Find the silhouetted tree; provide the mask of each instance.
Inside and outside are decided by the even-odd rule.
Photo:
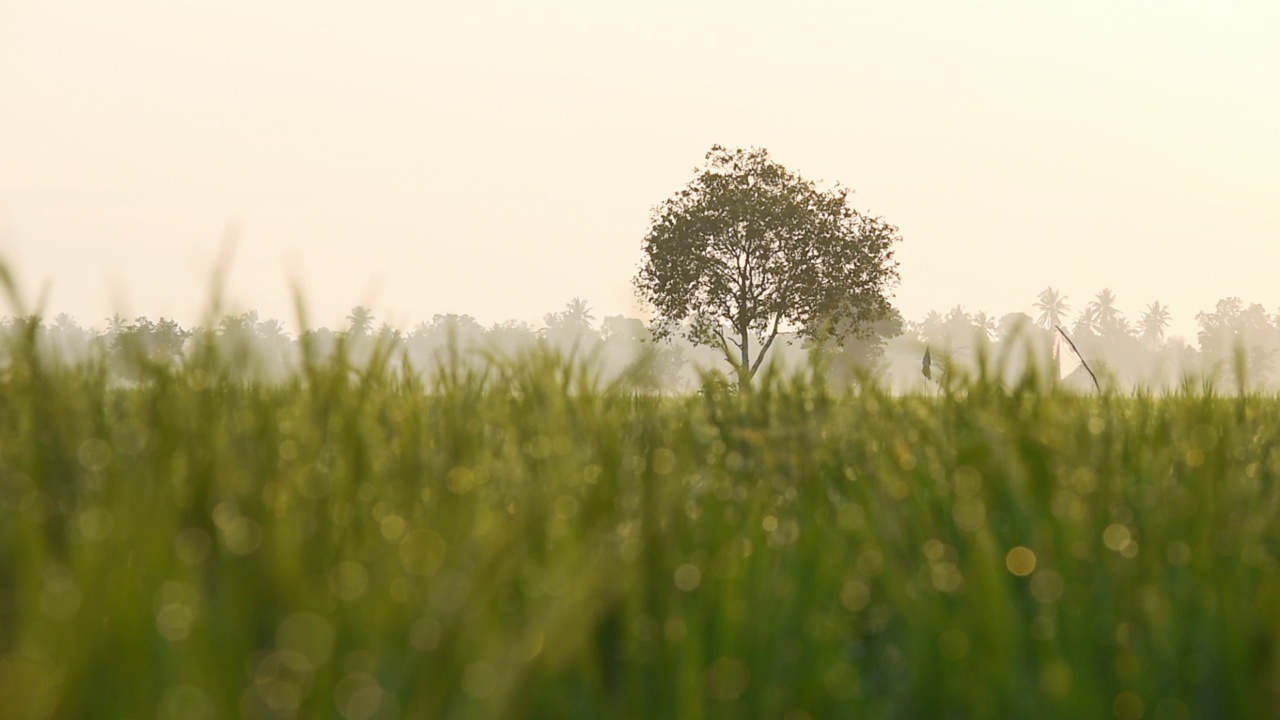
[[[129,325],[127,319],[116,313],[106,319],[107,326],[106,331],[108,335],[113,337],[126,329]]]
[[[111,338],[108,357],[109,367],[120,377],[131,380],[140,380],[143,376],[143,368],[149,364],[173,366],[182,360],[185,342],[193,333],[184,329],[175,321],[161,317],[157,323],[144,316],[138,316],[134,321],[115,333]]]
[[[443,314],[435,314],[431,322],[420,322],[405,340],[406,349],[414,366],[421,370],[427,369],[437,361],[440,354],[447,351],[456,358],[478,348],[485,337],[485,329],[471,315]]]
[[[1091,301],[1088,307],[1091,311],[1093,328],[1098,335],[1105,338],[1120,333],[1128,334],[1128,327],[1122,312],[1115,306],[1116,296],[1109,288],[1105,288],[1096,295],[1095,300]]]
[[[1049,330],[1059,326],[1064,322],[1069,309],[1066,296],[1050,287],[1039,294],[1035,307],[1041,311],[1035,323]]]
[[[1097,309],[1091,306],[1086,306],[1079,314],[1073,324],[1071,330],[1073,337],[1096,336],[1098,327],[1097,318]]]
[[[575,297],[568,303],[564,311],[557,313],[549,313],[544,316],[545,327],[539,334],[554,346],[562,350],[589,350],[600,338],[592,326],[594,317],[588,304],[582,299]]]
[[[988,341],[992,341],[996,340],[998,327],[995,318],[986,314],[985,312],[977,312],[972,317],[973,325],[982,332],[983,337]]]
[[[355,306],[346,318],[350,322],[349,331],[352,335],[365,336],[370,334],[373,328],[374,322],[374,316],[371,310],[363,306]]]
[[[265,376],[271,379],[282,379],[293,362],[293,344],[284,329],[283,323],[276,319],[273,318],[258,322],[255,329],[263,359]]]
[[[1235,375],[1234,358],[1237,351],[1242,351],[1248,363],[1250,385],[1264,385],[1274,370],[1275,351],[1280,344],[1280,333],[1261,304],[1246,305],[1239,297],[1232,297],[1218,301],[1213,313],[1198,312],[1196,318],[1200,328],[1198,335],[1200,351],[1207,369],[1226,373],[1234,382],[1241,379]]]
[[[93,336],[91,332],[79,326],[72,315],[64,312],[57,315],[52,326],[48,327],[45,331],[45,338],[49,347],[53,350],[59,359],[65,362],[78,362],[84,360],[88,355]]]
[[[917,333],[920,341],[940,350],[947,351],[947,357],[951,351],[964,350],[973,352],[975,342],[980,342],[987,338],[987,328],[979,325],[975,320],[975,316],[970,314],[962,306],[956,305],[944,317],[932,310],[917,327]]]
[[[1140,336],[1146,348],[1151,351],[1157,350],[1164,342],[1166,329],[1171,322],[1170,313],[1167,306],[1162,305],[1159,301],[1153,301],[1146,309],[1139,320]]]
[[[746,385],[778,335],[790,325],[809,338],[824,332],[863,334],[889,311],[888,292],[899,276],[891,247],[900,239],[897,229],[880,219],[863,216],[850,207],[846,188],[823,191],[772,160],[764,149],[729,149],[713,146],[692,182],[654,210],[652,225],[643,242],[645,260],[634,282],[641,297],[656,309],[659,333],[687,321],[689,341],[718,347],[737,374],[740,385]]]
[[[272,318],[259,323],[256,328],[259,336],[263,339],[269,342],[278,342],[287,340],[288,337],[284,330],[284,326],[282,322],[276,319]]]
[[[528,322],[512,320],[492,325],[486,332],[484,339],[485,346],[493,351],[509,355],[514,355],[531,347],[537,341],[537,332]]]
[[[1001,316],[997,323],[996,336],[999,342],[1003,343],[1008,341],[1017,334],[1026,332],[1027,328],[1039,325],[1051,330],[1051,326],[1046,326],[1042,323],[1037,323],[1027,314],[1020,312],[1013,312]]]
[[[904,333],[905,323],[900,313],[894,308],[890,308],[885,316],[871,325],[871,332],[849,337],[833,354],[830,364],[830,371],[833,381],[839,384],[849,384],[856,381],[862,373],[868,373],[874,375],[883,372],[886,343]]]
[[[595,318],[590,309],[586,301],[575,296],[566,306],[566,310],[561,313],[560,315],[564,323],[572,327],[586,330],[592,328],[592,324]]]

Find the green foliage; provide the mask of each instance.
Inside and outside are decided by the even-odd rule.
[[[693,342],[718,346],[745,383],[755,372],[781,329],[791,326],[809,340],[821,333],[836,337],[868,333],[869,324],[885,317],[889,309],[887,293],[898,277],[891,246],[900,239],[896,228],[879,219],[862,215],[849,206],[847,189],[822,190],[772,160],[764,149],[728,149],[715,145],[706,155],[706,164],[688,186],[656,208],[651,228],[643,242],[645,260],[635,281],[641,297],[656,309],[660,328],[687,323],[687,337]]]
[[[223,352],[203,352],[185,364],[153,363],[137,385],[113,389],[102,363],[73,368],[43,361],[33,341],[13,350],[0,378],[0,703],[6,718],[168,718],[871,717],[1269,717],[1280,713],[1280,406],[1273,397],[1070,395],[1046,387],[1033,375],[1007,385],[984,379],[948,381],[936,396],[891,396],[864,382],[856,394],[835,396],[813,376],[766,375],[745,392],[709,377],[701,393],[667,399],[596,385],[589,370],[541,353],[486,366],[440,364],[428,381],[394,370],[384,349],[354,367],[343,351],[306,357],[300,375],[271,386],[241,382]]]

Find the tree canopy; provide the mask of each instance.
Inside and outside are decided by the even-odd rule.
[[[706,154],[706,163],[686,187],[654,209],[651,228],[643,241],[645,259],[635,281],[639,296],[656,309],[659,328],[668,333],[678,326],[691,342],[719,346],[744,385],[756,371],[780,331],[790,328],[808,339],[824,334],[836,340],[863,337],[890,311],[888,293],[899,277],[892,247],[900,238],[897,228],[879,218],[860,214],[849,205],[850,191],[838,185],[825,191],[772,160],[765,149],[729,149],[716,145]]]

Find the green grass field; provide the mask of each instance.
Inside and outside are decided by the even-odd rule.
[[[892,396],[873,389],[834,394],[809,376],[759,378],[753,391],[739,394],[713,382],[689,397],[653,397],[593,384],[587,371],[542,355],[435,373],[426,381],[396,378],[382,363],[351,369],[340,359],[311,365],[279,387],[235,384],[213,357],[195,359],[183,370],[152,368],[141,385],[113,388],[103,367],[62,368],[18,349],[0,379],[0,711],[4,718],[778,718],[1259,718],[1280,716],[1280,491],[1280,403],[1272,396],[1072,396],[1031,378],[1016,387],[959,379],[932,396]]]

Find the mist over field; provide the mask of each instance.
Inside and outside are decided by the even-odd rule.
[[[1198,331],[1194,339],[1165,334],[1172,318],[1168,308],[1155,301],[1132,320],[1116,307],[1115,296],[1106,289],[1073,314],[1068,301],[1051,288],[1042,293],[1038,317],[1015,311],[998,316],[967,312],[960,306],[905,322],[897,312],[870,327],[866,336],[831,344],[815,357],[816,342],[785,331],[765,356],[764,367],[787,373],[800,372],[817,362],[835,387],[870,381],[896,392],[931,392],[946,373],[969,376],[986,373],[1012,384],[1033,367],[1040,373],[1057,374],[1053,327],[1062,327],[1086,363],[1109,389],[1167,392],[1207,382],[1224,389],[1280,390],[1280,315],[1268,313],[1262,305],[1230,297],[1195,315]],[[598,319],[586,299],[574,298],[562,310],[546,313],[540,326],[514,320],[485,327],[469,315],[438,315],[405,331],[379,321],[367,307],[355,306],[343,326],[289,332],[290,323],[249,312],[225,315],[210,327],[185,328],[168,319],[110,317],[99,326],[82,326],[70,315],[39,319],[35,329],[38,347],[51,359],[71,363],[104,360],[115,378],[127,380],[138,378],[138,362],[144,358],[179,365],[208,344],[233,355],[243,381],[283,381],[298,371],[305,352],[324,359],[341,350],[357,368],[378,356],[397,368],[427,377],[444,362],[480,366],[496,358],[513,359],[545,349],[582,363],[604,384],[626,377],[648,391],[683,393],[698,387],[702,372],[729,373],[733,368],[717,348],[693,344],[678,334],[659,339],[641,319],[618,315]],[[1065,386],[1083,392],[1095,389],[1083,367],[1062,378]],[[4,333],[9,340],[22,336],[31,317],[4,319]],[[924,377],[921,360],[927,348],[938,371],[934,378]]]

